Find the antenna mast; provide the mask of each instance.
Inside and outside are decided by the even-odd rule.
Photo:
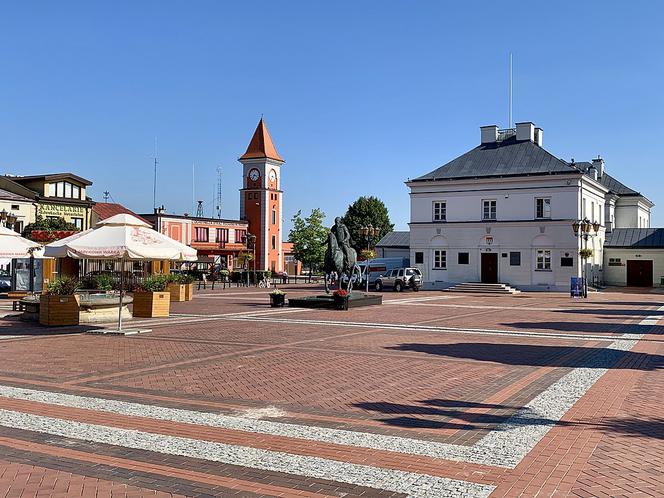
[[[110,192],[107,190],[103,192],[103,198],[105,203],[107,203],[110,196]]]
[[[156,209],[157,205],[156,204],[157,179],[157,167],[158,163],[157,154],[157,138],[155,135],[154,142],[154,152],[153,156],[154,162],[154,166],[153,189],[153,209]]]
[[[217,178],[216,195],[216,199],[215,203],[216,207],[216,214],[217,218],[221,219],[222,215],[222,167],[218,165],[217,170]]]
[[[509,54],[509,93],[508,104],[509,108],[508,113],[508,128],[513,128],[513,116],[512,112],[513,106],[513,59],[511,51]]]
[[[195,163],[192,162],[192,213],[196,206],[195,193]]]

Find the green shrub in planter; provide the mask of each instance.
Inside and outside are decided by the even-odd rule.
[[[147,292],[161,292],[165,290],[167,286],[168,282],[168,277],[164,275],[151,275],[138,284],[136,289],[139,293],[140,291]]]
[[[47,293],[53,295],[73,295],[80,286],[79,280],[72,277],[65,276],[61,277],[58,277],[51,281],[47,286]]]
[[[271,307],[283,307],[285,304],[285,300],[286,294],[283,290],[275,289],[270,294],[270,303]]]
[[[101,274],[94,276],[92,283],[95,289],[99,290],[108,291],[113,290],[115,283],[113,276],[109,274]]]

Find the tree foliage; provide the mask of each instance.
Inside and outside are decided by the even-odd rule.
[[[393,230],[394,225],[390,220],[388,210],[384,203],[379,199],[373,196],[367,197],[361,196],[349,206],[346,213],[343,217],[343,221],[349,230],[351,237],[353,246],[358,252],[367,247],[367,237],[361,234],[361,228],[370,225],[379,229],[379,234],[371,238],[371,245],[375,244],[385,235]]]
[[[289,240],[293,245],[293,251],[296,259],[300,261],[312,271],[319,269],[323,265],[325,255],[328,232],[328,228],[323,225],[325,215],[320,209],[314,208],[309,216],[303,217],[300,210],[292,218],[293,227],[290,231],[289,236]]]

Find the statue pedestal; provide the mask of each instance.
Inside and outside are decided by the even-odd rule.
[[[332,295],[324,295],[308,296],[300,298],[292,298],[288,299],[288,307],[308,308],[331,309],[336,308],[334,299]],[[369,294],[354,292],[348,299],[348,308],[362,307],[382,304],[382,294]]]

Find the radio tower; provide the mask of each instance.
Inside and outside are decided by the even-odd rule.
[[[107,190],[103,192],[103,198],[105,203],[109,203],[108,202],[110,196],[110,192]]]
[[[204,217],[203,204],[203,200],[198,200],[197,203],[198,203],[197,206],[196,217]]]
[[[216,214],[217,218],[221,219],[222,215],[222,170],[221,166],[217,166],[217,183],[215,204],[216,208]]]

